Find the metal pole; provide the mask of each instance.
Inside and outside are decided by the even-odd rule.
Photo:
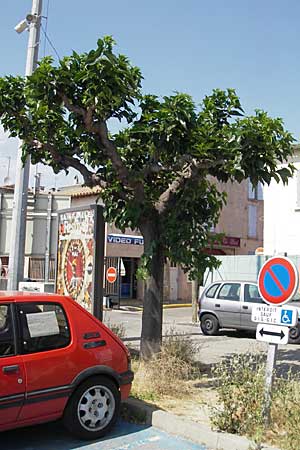
[[[23,280],[24,274],[24,260],[25,248],[26,228],[27,206],[28,189],[30,168],[30,157],[27,158],[24,167],[22,163],[22,143],[20,140],[18,149],[14,196],[11,230],[11,241],[9,262],[8,283],[8,290],[17,290],[19,281]],[[26,65],[25,76],[30,76],[34,71],[37,65],[40,35],[40,30],[42,10],[42,0],[32,0],[32,9],[31,13],[36,19],[29,24],[29,34]]]
[[[53,199],[53,195],[50,193],[48,196],[47,216],[46,225],[46,235],[45,256],[45,274],[44,276],[45,282],[49,282],[50,263],[51,247],[51,233],[52,227],[51,229],[52,221],[52,215]]]
[[[276,362],[276,358],[277,354],[278,344],[270,343],[268,349],[266,369],[265,378],[265,401],[263,414],[265,419],[265,425],[268,426],[270,422],[271,393],[273,381],[274,369]]]

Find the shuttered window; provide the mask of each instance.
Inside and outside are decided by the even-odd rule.
[[[248,199],[251,200],[263,200],[263,188],[262,183],[259,182],[256,186],[253,186],[249,178],[248,180]]]
[[[257,209],[256,205],[248,205],[248,237],[255,238],[257,237]]]

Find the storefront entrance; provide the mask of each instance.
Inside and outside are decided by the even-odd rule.
[[[123,256],[122,260],[125,271],[125,275],[121,276],[121,298],[125,298],[136,299],[137,297],[137,283],[136,274],[138,266],[138,258],[124,258]]]

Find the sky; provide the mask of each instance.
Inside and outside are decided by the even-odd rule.
[[[299,54],[300,30],[299,24],[300,10],[300,0],[187,0],[183,1],[157,0],[117,0],[111,1],[91,0],[43,0],[43,15],[49,18],[42,21],[48,36],[60,57],[68,55],[74,50],[79,53],[88,51],[96,46],[97,38],[111,34],[117,42],[117,51],[128,56],[132,63],[140,67],[144,76],[143,87],[144,93],[153,93],[159,95],[168,95],[176,91],[189,93],[198,103],[215,88],[235,88],[246,113],[251,115],[256,108],[265,110],[273,117],[282,117],[286,128],[292,133],[298,142],[300,137],[300,106],[299,98],[300,62]],[[13,27],[31,11],[31,0],[11,0],[1,3],[0,52],[1,56],[0,75],[24,75],[28,33],[17,34]],[[8,165],[10,157],[10,179],[14,179],[15,164],[18,142],[14,139],[9,139],[0,126],[0,186],[8,172]],[[32,169],[32,173],[41,172],[41,183],[50,186],[57,186],[74,182],[74,172],[67,179],[63,173],[55,177],[51,171],[40,165]],[[55,52],[46,41],[42,32],[40,46],[40,57],[50,54],[57,58]]]

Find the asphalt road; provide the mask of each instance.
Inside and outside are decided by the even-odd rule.
[[[252,334],[230,330],[223,330],[216,336],[203,336],[198,323],[194,325],[191,321],[192,314],[191,307],[185,307],[183,308],[172,308],[164,310],[163,321],[163,333],[165,334],[172,328],[175,333],[187,335],[197,344],[197,359],[205,365],[211,365],[233,354],[251,352],[267,352],[267,344],[256,341],[255,336]],[[126,335],[124,341],[128,345],[138,348],[140,343],[141,323],[142,311],[109,310],[104,312],[104,322],[108,321],[112,324],[123,324],[126,330]],[[295,372],[300,370],[300,345],[285,345],[279,347],[277,365],[280,371],[286,372],[290,369]]]
[[[10,431],[1,433],[1,441],[0,448],[4,450],[107,450],[134,450],[138,449],[145,450],[206,450],[206,447],[198,445],[186,440],[160,431],[156,428],[126,423],[120,421],[108,436],[100,440],[90,442],[82,441],[72,437],[67,433],[59,422]]]

